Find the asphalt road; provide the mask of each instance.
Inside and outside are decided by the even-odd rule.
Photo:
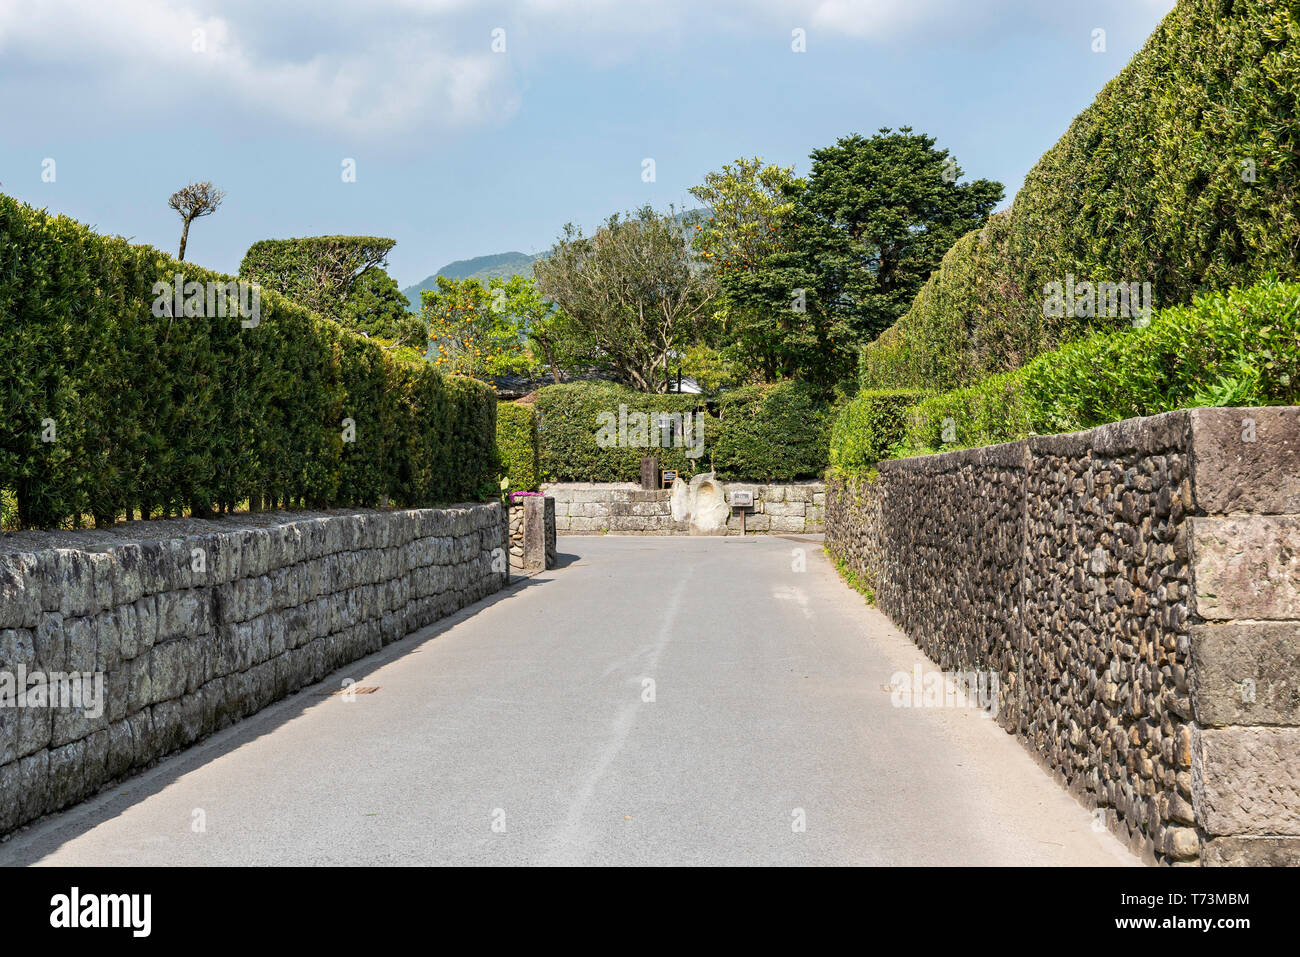
[[[1090,815],[1050,779],[1015,741],[975,708],[900,708],[891,703],[891,678],[917,665],[936,670],[889,622],[840,582],[815,541],[749,538],[561,538],[562,567],[534,578],[367,658],[76,808],[37,823],[0,846],[0,864],[335,864],[796,864],[1109,865],[1137,863],[1112,835],[1092,829]],[[345,677],[379,690],[348,700],[333,695]],[[807,570],[794,571],[800,548]]]

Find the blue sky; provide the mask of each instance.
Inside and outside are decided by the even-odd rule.
[[[174,253],[180,224],[165,198],[190,180],[212,180],[229,192],[222,209],[192,227],[186,259],[233,273],[248,245],[261,238],[343,233],[394,237],[389,272],[406,287],[450,261],[515,249],[535,253],[549,246],[567,220],[589,228],[610,213],[642,205],[694,205],[687,191],[708,172],[744,154],[806,171],[808,152],[848,134],[907,124],[953,150],[966,176],[1001,180],[1011,197],[1027,171],[1173,8],[1172,0],[595,0],[175,0],[0,0],[0,190],[27,202]],[[356,160],[356,182],[343,182],[343,160]],[[806,52],[791,49],[794,30],[804,30]],[[44,160],[55,160],[53,183],[41,180]],[[655,182],[642,181],[646,158],[655,160]],[[1105,52],[1093,52],[1097,29],[1105,31]]]

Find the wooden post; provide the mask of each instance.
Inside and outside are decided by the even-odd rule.
[[[641,485],[643,490],[652,491],[659,488],[659,474],[657,458],[649,456],[641,457]]]

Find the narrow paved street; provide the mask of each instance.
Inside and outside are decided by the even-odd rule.
[[[561,566],[384,650],[68,812],[46,819],[0,846],[0,863],[105,864],[1136,864],[1114,836],[1093,830],[1089,814],[1051,781],[1016,742],[975,709],[894,708],[888,686],[894,673],[931,664],[880,615],[840,582],[817,542],[775,538],[561,538]],[[376,691],[347,700],[329,695],[346,677]],[[791,570],[803,549],[807,571]]]

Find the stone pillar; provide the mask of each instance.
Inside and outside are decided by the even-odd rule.
[[[554,502],[543,496],[529,496],[524,498],[523,568],[529,571],[544,570],[547,566],[547,506],[550,502],[551,527],[554,528]]]
[[[544,497],[544,504],[546,555],[546,568],[550,569],[556,567],[558,558],[556,539],[557,534],[555,512],[555,500],[549,497]]]

